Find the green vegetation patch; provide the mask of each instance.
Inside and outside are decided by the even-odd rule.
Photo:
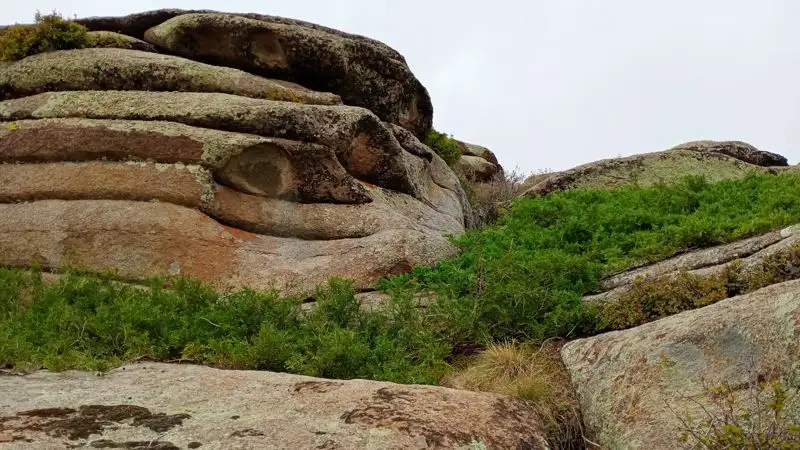
[[[463,249],[461,254],[432,268],[417,268],[410,274],[384,281],[383,287],[392,292],[411,290],[430,290],[438,293],[439,301],[430,309],[440,317],[441,334],[450,341],[487,343],[508,338],[543,340],[554,336],[573,337],[596,332],[599,324],[597,310],[581,305],[580,296],[598,292],[598,282],[602,277],[646,263],[661,260],[682,251],[728,243],[800,221],[800,174],[785,173],[780,175],[752,174],[742,179],[709,183],[698,177],[688,177],[673,185],[657,185],[649,187],[625,187],[612,190],[572,190],[535,199],[518,199],[508,213],[494,225],[468,233],[454,240]]]
[[[0,32],[0,61],[13,61],[22,59],[28,56],[51,51],[84,48],[94,46],[94,42],[89,36],[86,27],[65,19],[59,14],[42,15],[37,12],[35,16],[35,23],[31,25],[14,25]]]
[[[456,140],[444,133],[440,133],[433,129],[431,129],[428,133],[425,139],[425,144],[429,147],[445,161],[451,167],[455,166],[461,157],[461,144]]]
[[[271,370],[334,378],[362,378],[411,383],[436,383],[449,369],[448,360],[508,339],[536,344],[552,337],[574,337],[593,334],[603,329],[626,326],[716,301],[726,296],[797,277],[795,252],[767,260],[764,270],[751,271],[746,278],[690,279],[671,288],[674,295],[641,297],[621,311],[618,323],[610,324],[597,307],[584,306],[580,297],[598,291],[598,281],[604,276],[689,249],[721,244],[800,222],[800,174],[786,173],[779,175],[754,174],[740,180],[708,183],[699,178],[687,178],[675,185],[570,191],[534,199],[519,199],[495,225],[469,232],[455,240],[463,253],[434,267],[417,267],[412,273],[381,281],[392,296],[384,310],[361,311],[351,283],[336,279],[316,294],[317,304],[308,313],[299,299],[280,299],[276,293],[248,291],[219,293],[206,286],[186,280],[152,281],[147,290],[115,282],[111,278],[68,273],[55,285],[45,285],[35,272],[0,269],[0,364],[23,370],[45,367],[56,370],[72,368],[104,368],[138,358],[191,361],[221,367]],[[427,308],[416,308],[413,299],[420,291],[434,296]]]
[[[181,279],[166,282],[154,279],[147,288],[118,283],[109,278],[68,273],[53,285],[45,285],[37,272],[0,268],[0,366],[9,365],[19,370],[33,370],[43,367],[53,370],[80,369],[107,369],[125,361],[143,358],[165,361],[188,361],[226,368],[270,370],[330,378],[364,378],[409,383],[435,383],[447,367],[443,360],[449,349],[425,328],[419,312],[408,299],[394,299],[384,312],[365,312],[360,309],[351,283],[332,279],[328,287],[318,290],[316,307],[306,313],[300,300],[282,299],[272,292],[263,293],[247,290],[223,295],[199,283]]]

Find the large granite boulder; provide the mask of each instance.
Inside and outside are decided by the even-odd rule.
[[[419,264],[432,264],[456,251],[446,236],[464,231],[466,199],[455,175],[442,160],[409,134],[399,132],[362,108],[291,103],[215,93],[126,91],[66,91],[45,93],[0,103],[0,161],[14,164],[0,164],[0,264],[21,266],[33,261],[55,271],[68,264],[91,270],[118,270],[123,277],[136,279],[166,273],[187,275],[227,288],[279,288],[287,294],[307,295],[333,275],[354,278],[360,289],[370,288],[380,277],[404,272]]]
[[[70,264],[89,271],[114,270],[127,280],[172,273],[198,278],[222,288],[276,288],[288,295],[309,295],[332,276],[353,278],[359,290],[372,289],[379,278],[435,263],[457,251],[447,236],[461,234],[473,218],[457,175],[418,138],[429,131],[433,113],[429,96],[399,53],[379,41],[300,21],[256,14],[231,14],[208,11],[158,10],[124,17],[80,19],[98,48],[47,52],[0,66],[0,245],[5,250],[0,265],[25,266],[33,261],[54,272]]]
[[[301,21],[257,14],[233,14],[208,11],[157,10],[121,17],[102,17],[81,19],[77,21],[94,31],[103,30],[118,32],[144,40],[167,52],[214,64],[238,68],[259,75],[293,81],[311,89],[338,94],[346,104],[365,107],[385,121],[400,125],[410,130],[418,137],[423,137],[431,127],[433,108],[427,91],[411,72],[403,57],[397,52],[381,42]]]
[[[706,411],[722,414],[715,409],[713,388],[725,384],[739,391],[740,406],[751,407],[747,391],[751,383],[778,380],[795,375],[800,367],[800,279],[772,286],[695,310],[685,312],[624,331],[617,331],[566,343],[561,353],[583,407],[583,416],[603,447],[609,449],[669,449],[686,448],[678,439],[689,417],[699,421],[708,419]],[[800,417],[800,402],[786,403],[785,418]],[[791,383],[786,383],[790,394],[797,395]]]
[[[184,448],[291,449],[547,449],[534,407],[524,400],[492,394],[463,391],[431,386],[409,386],[363,380],[341,381],[267,372],[218,370],[199,366],[148,363],[121,367],[101,376],[79,372],[52,373],[44,371],[20,377],[0,377],[0,447],[7,445],[20,449],[73,448],[77,447],[175,449]]]
[[[605,189],[635,184],[644,186],[660,183],[668,183],[688,175],[703,175],[710,181],[741,178],[752,172],[777,173],[776,167],[787,166],[786,158],[776,154],[759,150],[747,144],[735,141],[718,142],[710,141],[698,141],[684,144],[665,151],[597,161],[545,176],[537,175],[535,180],[530,180],[525,183],[527,189],[521,194],[527,196],[539,196],[570,189],[581,188]]]

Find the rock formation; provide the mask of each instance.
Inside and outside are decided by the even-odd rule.
[[[800,356],[800,280],[771,286],[747,295],[731,298],[703,308],[686,312],[628,330],[612,332],[568,343],[562,350],[562,356],[580,398],[587,425],[595,432],[603,448],[613,449],[634,448],[678,448],[678,437],[683,427],[682,421],[690,416],[696,420],[707,420],[704,408],[710,408],[708,390],[725,383],[745,393],[752,381],[768,382],[791,375]],[[800,417],[800,411],[784,411],[787,417]]]
[[[58,374],[41,372],[21,377],[0,377],[0,448],[7,442],[19,449],[62,448],[72,446],[111,448],[144,448],[175,449],[184,448],[389,449],[462,449],[483,448],[546,449],[537,417],[529,403],[515,398],[428,386],[409,386],[363,380],[339,381],[268,372],[227,371],[197,366],[148,363],[118,368],[100,377],[90,373],[68,372]]]
[[[703,175],[710,181],[740,178],[753,171],[775,173],[777,167],[784,167],[788,164],[786,158],[776,154],[759,150],[748,144],[737,141],[716,142],[712,141],[697,141],[683,144],[666,151],[603,160],[579,166],[567,171],[532,177],[526,183],[522,196],[539,196],[560,191],[577,188],[613,188],[633,184],[644,186],[660,183],[668,183],[680,177],[690,175]]]
[[[223,14],[211,11],[158,10],[121,17],[79,19],[79,23],[94,31],[114,31],[136,38],[140,38],[164,51],[200,61],[242,69],[255,74],[292,81],[315,90],[334,93],[341,97],[345,104],[365,107],[387,122],[395,123],[412,131],[417,137],[423,137],[431,127],[433,109],[427,91],[411,72],[400,54],[383,43],[367,38],[300,21],[256,14]]]
[[[487,182],[497,175],[502,176],[503,170],[494,154],[485,147],[458,141],[460,145],[462,154],[458,163],[458,171],[468,180],[479,182]]]
[[[462,233],[469,220],[468,202],[457,178],[446,164],[415,137],[428,131],[432,112],[428,95],[397,52],[379,42],[306,23],[270,17],[212,13],[190,14],[170,9],[115,19],[84,19],[94,37],[112,46],[38,54],[0,67],[0,179],[0,265],[23,266],[35,261],[51,271],[70,265],[93,271],[116,270],[123,278],[136,279],[162,274],[181,274],[214,283],[221,288],[277,288],[288,294],[308,295],[331,276],[352,277],[363,290],[383,276],[405,272],[420,264],[432,264],[455,251],[446,235]]]

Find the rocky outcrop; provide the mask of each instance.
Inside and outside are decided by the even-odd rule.
[[[487,182],[493,179],[494,177],[503,175],[503,170],[494,154],[491,151],[484,147],[459,141],[455,141],[460,145],[461,154],[456,169],[462,177],[467,180],[479,183]]]
[[[537,417],[531,405],[524,400],[491,394],[470,392],[430,386],[409,386],[363,380],[341,381],[267,372],[229,371],[189,365],[148,364],[123,366],[99,377],[92,373],[68,372],[57,374],[44,371],[20,377],[0,377],[0,446],[7,442],[20,449],[62,448],[69,445],[108,448],[145,448],[208,448],[377,449],[438,449],[509,448],[546,449]]]
[[[423,137],[432,125],[432,105],[427,91],[411,72],[402,56],[386,45],[377,41],[300,21],[256,14],[224,14],[205,10],[199,11],[162,10],[115,18],[92,18],[77,20],[92,30],[117,31],[146,41],[165,51],[192,59],[240,69],[262,76],[293,81],[311,89],[338,94],[346,104],[364,107],[372,111],[384,121],[400,125],[412,131],[418,137]]]
[[[584,417],[604,448],[612,449],[659,448],[683,448],[677,438],[683,429],[682,419],[691,416],[697,420],[707,420],[705,410],[712,410],[713,394],[707,389],[726,383],[746,394],[749,381],[773,381],[792,374],[797,369],[800,356],[800,280],[768,287],[750,294],[732,298],[697,310],[689,311],[624,331],[612,332],[566,344],[561,353],[581,402]],[[783,411],[789,417],[800,415],[800,411]]]
[[[614,302],[630,290],[636,281],[643,281],[661,279],[668,279],[683,273],[707,277],[722,274],[735,265],[739,271],[746,275],[750,271],[760,268],[768,259],[785,252],[794,246],[800,244],[800,226],[796,225],[751,238],[723,245],[682,254],[654,264],[644,266],[611,276],[601,281],[600,286],[605,292],[584,297],[583,302]]]
[[[694,141],[685,143],[672,148],[671,151],[686,150],[707,153],[715,153],[727,155],[750,164],[766,167],[771,167],[788,166],[787,158],[777,154],[760,150],[747,143],[739,141],[715,141],[705,140],[703,141]]]
[[[290,82],[267,79],[234,69],[214,66],[178,57],[125,49],[107,48],[96,48],[45,53],[29,57],[0,69],[0,99],[17,98],[52,91],[116,90],[137,91],[217,92],[262,99],[292,101],[302,103],[332,105],[341,104],[339,97],[332,94],[312,91]]]
[[[93,42],[94,47],[101,48],[114,48],[136,50],[151,52],[157,52],[155,46],[144,41],[130,36],[110,31],[89,31],[88,36]]]
[[[480,182],[484,182],[488,181],[498,173],[498,166],[495,165],[480,157],[467,155],[463,155],[459,158],[458,165],[458,169],[466,178]]]
[[[231,50],[224,43],[249,44],[254,57],[269,59],[263,38],[273,33],[291,54],[311,45],[318,53],[290,56],[291,68],[274,71],[276,80],[228,66],[252,68],[238,63],[212,65],[179,56],[121,48],[95,48],[45,53],[0,66],[0,139],[0,247],[9,251],[0,257],[0,265],[25,266],[34,260],[48,270],[59,271],[67,264],[91,271],[113,270],[129,281],[162,274],[184,274],[224,288],[277,288],[285,294],[307,296],[330,277],[353,278],[359,289],[371,289],[379,278],[408,271],[414,266],[433,264],[457,251],[446,236],[463,232],[471,218],[463,189],[452,170],[410,132],[423,130],[431,114],[405,122],[407,96],[426,94],[398,54],[379,42],[301,22],[252,15],[184,14],[175,11],[147,13],[130,18],[90,21],[93,36],[117,47],[127,35],[133,43],[145,34],[156,37],[162,51],[194,31],[182,27],[211,20],[215,44],[207,49]],[[341,87],[353,104],[373,106],[390,124],[363,107],[343,105],[338,94],[314,91],[291,81],[307,78],[318,85]],[[346,87],[348,83],[382,91],[380,96]],[[347,66],[347,79],[339,79],[340,64]],[[192,56],[210,61],[202,52]],[[164,25],[165,20],[189,19]]]
[[[721,180],[743,178],[747,173],[757,172],[778,173],[772,166],[786,166],[786,159],[776,154],[758,150],[746,143],[732,142],[699,141],[684,144],[670,150],[627,157],[603,160],[587,164],[562,172],[554,173],[527,183],[528,188],[521,194],[527,196],[539,196],[570,189],[581,188],[612,188],[635,184],[642,186],[672,182],[684,176],[693,175],[702,175],[712,182]]]
[[[499,167],[499,163],[494,153],[485,147],[473,144],[466,143],[464,142],[460,142],[462,150],[462,155],[472,156],[481,158],[486,161],[494,165]]]

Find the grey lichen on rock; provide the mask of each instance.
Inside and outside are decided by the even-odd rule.
[[[595,337],[573,341],[564,346],[561,353],[579,396],[584,416],[604,449],[643,448],[653,449],[680,448],[678,437],[684,427],[683,420],[690,416],[697,420],[706,420],[713,398],[709,389],[727,382],[731,386],[748,386],[751,377],[757,375],[760,381],[772,381],[791,376],[800,369],[800,330],[797,326],[800,315],[800,280],[770,286],[750,294],[721,301],[715,304],[669,317],[628,330],[606,333]],[[800,412],[786,410],[786,417],[797,416]],[[790,384],[790,395],[800,395]]]
[[[135,50],[150,52],[157,52],[156,48],[152,45],[140,39],[111,31],[91,31],[86,33],[93,43],[93,46],[97,48],[115,48]]]
[[[481,442],[486,448],[540,450],[547,448],[542,425],[534,407],[524,400],[495,394],[464,391],[433,386],[407,385],[365,380],[333,380],[264,371],[223,370],[194,365],[149,363],[128,365],[99,376],[89,372],[68,372],[60,374],[43,371],[24,376],[0,378],[0,391],[7,393],[0,407],[0,421],[8,431],[19,438],[13,447],[23,449],[63,448],[65,444],[76,447],[108,445],[127,442],[144,442],[140,448],[197,448],[191,442],[203,443],[199,448],[364,449],[406,450],[435,448],[476,450],[474,443]],[[91,421],[96,433],[77,436],[69,432],[84,423],[74,417],[89,407],[104,408],[115,412]],[[173,419],[169,426],[147,427],[152,421],[134,420],[123,412],[132,410],[141,416]],[[157,447],[157,442],[170,442],[170,447]],[[47,431],[54,429],[67,431],[60,435]]]
[[[267,79],[235,69],[215,66],[175,56],[115,48],[94,48],[44,53],[31,56],[0,69],[0,99],[16,98],[51,91],[112,90],[151,91],[212,92],[233,94],[247,97],[315,104],[333,105],[341,104],[339,97],[333,94],[312,91],[296,84],[283,81]]]
[[[771,168],[753,164],[720,152],[711,152],[682,149],[665,151],[597,161],[564,171],[540,177],[536,184],[529,183],[529,188],[521,194],[533,197],[575,188],[606,189],[632,185],[647,186],[659,183],[670,183],[689,175],[702,175],[710,182],[741,178],[752,172],[773,173]]]
[[[246,70],[256,74],[290,80],[314,89],[336,93],[341,96],[345,104],[366,107],[383,120],[403,126],[422,138],[430,128],[432,121],[432,106],[427,91],[411,72],[406,63],[396,52],[373,41],[330,32],[321,27],[310,27],[298,22],[293,23],[245,17],[231,14],[207,13],[178,15],[148,30],[143,38],[160,48],[185,57]]]

